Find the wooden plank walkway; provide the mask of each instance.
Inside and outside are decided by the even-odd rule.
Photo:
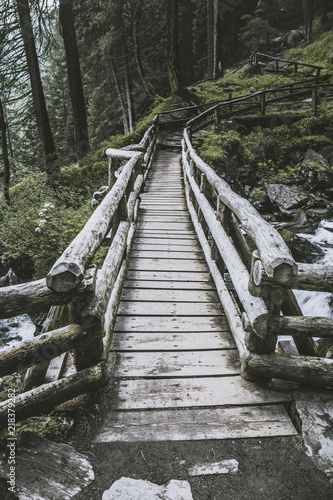
[[[126,441],[219,439],[297,434],[283,406],[290,404],[291,398],[288,392],[246,382],[241,378],[239,356],[191,223],[182,187],[182,174],[179,154],[161,150],[157,155],[144,192],[141,196],[139,218],[126,281],[119,309],[110,356],[115,364],[115,376],[118,381],[118,395],[96,441],[101,442]]]

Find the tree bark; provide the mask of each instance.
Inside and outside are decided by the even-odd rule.
[[[60,0],[59,9],[59,18],[62,29],[62,34],[64,42],[68,80],[71,100],[72,104],[74,120],[74,135],[76,152],[79,158],[84,157],[90,150],[89,144],[87,120],[79,59],[74,22],[74,17],[71,0]]]
[[[327,23],[328,21],[328,0],[322,0],[321,4],[321,25],[323,25]]]
[[[135,13],[133,27],[133,37],[135,57],[137,68],[144,88],[146,92],[149,96],[153,97],[153,92],[151,86],[147,81],[144,72],[142,63],[140,46],[139,37],[139,26],[141,18],[143,0],[137,0],[136,10]]]
[[[304,15],[305,29],[306,37],[307,41],[310,41],[312,33],[312,29],[314,10],[314,1],[312,0],[303,0],[303,11]]]
[[[182,85],[180,69],[179,46],[178,25],[178,0],[167,0],[167,66],[169,82],[172,95],[181,95],[183,89]]]
[[[4,181],[4,194],[5,200],[7,205],[10,205],[9,185],[10,181],[10,167],[8,154],[7,135],[7,125],[1,100],[0,98],[0,121],[1,137],[2,151],[4,167],[5,174]]]
[[[123,120],[124,134],[128,134],[129,132],[129,128],[126,111],[122,93],[120,87],[114,64],[112,57],[110,57],[110,61],[111,69],[114,80],[118,98],[121,108]]]
[[[38,131],[41,143],[45,170],[50,178],[56,176],[59,172],[59,167],[57,167],[55,162],[56,156],[56,152],[52,133],[49,121],[45,100],[41,79],[31,20],[28,0],[16,0],[16,3],[23,40],[31,86]]]

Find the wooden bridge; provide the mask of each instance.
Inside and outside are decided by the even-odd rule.
[[[27,369],[23,392],[15,398],[16,420],[47,412],[59,404],[105,384],[110,375],[117,380],[117,394],[113,399],[111,411],[97,438],[97,442],[142,440],[226,438],[283,435],[296,433],[286,411],[291,405],[293,384],[333,387],[333,360],[319,357],[312,337],[333,337],[333,319],[303,317],[291,289],[332,291],[333,267],[296,263],[281,237],[248,202],[234,193],[197,154],[192,143],[192,133],[204,120],[220,120],[224,109],[226,115],[242,101],[236,98],[213,106],[188,121],[182,135],[169,138],[177,147],[169,150],[158,147],[159,129],[164,117],[158,115],[140,143],[123,150],[107,149],[109,160],[109,183],[97,194],[102,200],[85,227],[54,265],[46,279],[0,289],[0,318],[51,308],[41,336],[0,351],[0,376]],[[276,353],[277,335],[292,335],[300,355]],[[101,244],[110,246],[101,270],[91,265],[92,257]],[[257,104],[263,113],[268,103],[259,94],[248,96],[250,108]],[[0,425],[6,427],[10,400],[0,404]],[[199,111],[191,106],[192,116]]]

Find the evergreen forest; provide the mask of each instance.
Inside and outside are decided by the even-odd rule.
[[[0,130],[1,134],[0,167],[0,275],[13,268],[20,281],[44,277],[56,259],[83,226],[93,211],[91,200],[93,192],[106,182],[107,164],[104,152],[107,147],[122,147],[140,140],[155,114],[164,110],[223,99],[228,95],[225,89],[231,86],[240,94],[276,85],[276,75],[252,75],[245,72],[243,66],[255,51],[273,54],[288,54],[291,59],[321,65],[328,79],[333,69],[332,5],[329,0],[83,0],[0,0]],[[226,137],[215,131],[202,139],[200,145],[203,158],[214,167],[221,166],[226,153],[239,139],[233,131]],[[282,130],[271,137],[269,146],[271,162],[274,154],[274,175],[285,164],[288,146],[278,150],[276,143],[287,140],[288,131]],[[328,108],[325,115],[318,118],[321,124],[321,147],[332,143],[332,108]],[[267,166],[267,155],[252,149],[248,140],[244,147],[246,161]],[[295,132],[295,139],[317,134],[317,125],[308,122]],[[263,148],[267,146],[267,137],[257,136],[252,139]]]

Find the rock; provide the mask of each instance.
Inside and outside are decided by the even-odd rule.
[[[311,263],[317,258],[323,255],[324,251],[319,247],[315,245],[305,238],[298,235],[293,235],[291,239],[289,240],[288,245],[290,249],[295,260],[299,262]]]
[[[286,44],[288,45],[292,45],[299,42],[302,39],[303,35],[301,31],[299,30],[292,30],[288,32],[286,36]]]
[[[333,400],[332,393],[328,391],[314,392],[310,390],[299,390],[294,393],[295,409],[298,417],[301,421],[302,429],[302,435],[307,455],[313,458],[316,464],[330,478],[333,484]]]
[[[236,474],[238,471],[239,462],[234,459],[224,460],[219,462],[211,463],[196,464],[188,470],[190,476],[214,475],[229,474]]]
[[[319,154],[326,159],[327,162],[330,167],[333,167],[333,145],[329,145],[320,150]]]
[[[276,228],[281,229],[286,229],[295,233],[300,232],[306,232],[310,230],[311,232],[312,228],[307,218],[306,213],[303,209],[299,209],[301,210],[297,210],[296,214],[293,220],[286,222],[282,222],[278,224],[277,224]]]
[[[278,206],[278,207],[282,213],[288,212],[286,213],[291,216],[290,212],[300,207],[304,206],[307,202],[309,198],[307,194],[293,187],[288,186],[281,184],[266,184],[265,188],[268,196],[270,198],[271,202]]]
[[[13,452],[15,456],[15,491],[20,499],[56,500],[60,499],[69,500],[79,493],[94,480],[94,473],[91,465],[86,456],[78,452],[71,446],[67,444],[55,443],[26,431],[17,442],[13,440]],[[0,464],[0,475],[8,478],[8,460],[3,460]]]
[[[193,500],[189,483],[186,481],[171,480],[166,486],[159,486],[148,481],[122,477],[121,479],[114,482],[109,490],[104,491],[102,498],[102,500]]]
[[[300,173],[305,180],[312,186],[320,184],[324,187],[331,184],[333,180],[333,170],[330,169],[328,161],[322,155],[311,149],[308,149],[305,154],[304,158],[301,165]]]

